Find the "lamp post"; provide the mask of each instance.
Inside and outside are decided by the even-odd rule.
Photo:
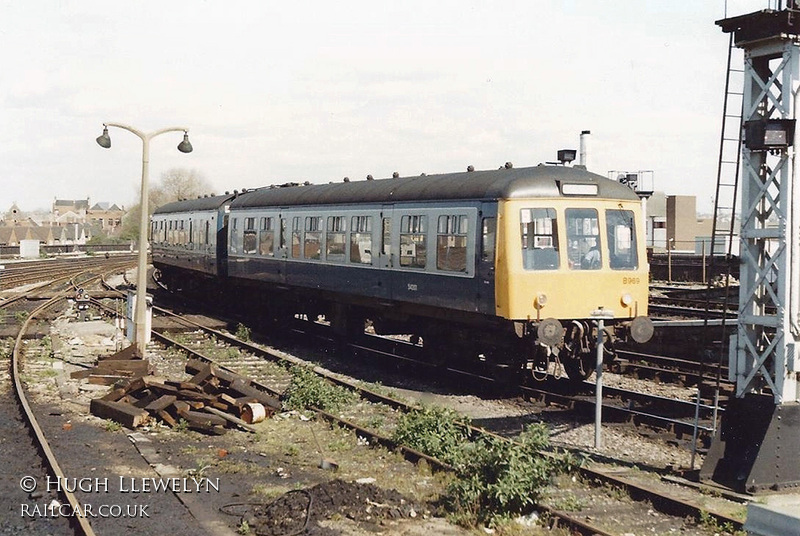
[[[114,127],[126,130],[141,138],[143,145],[140,214],[139,244],[137,278],[137,288],[134,321],[136,325],[135,336],[136,351],[140,357],[144,357],[147,336],[146,315],[147,254],[148,246],[148,191],[149,169],[149,140],[157,136],[168,132],[179,131],[184,131],[183,141],[177,147],[180,152],[190,153],[193,149],[188,137],[188,128],[180,127],[170,127],[148,133],[144,133],[127,125],[116,123],[104,123],[103,133],[96,140],[99,145],[104,148],[111,148],[111,140],[108,134],[108,127]]]

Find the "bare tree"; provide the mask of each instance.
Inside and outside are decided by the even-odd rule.
[[[163,204],[177,200],[188,199],[210,193],[210,186],[207,180],[196,170],[190,170],[183,168],[172,168],[163,173],[160,179],[160,183],[151,188],[150,195],[150,204],[155,208]]]
[[[211,187],[203,175],[196,170],[191,170],[183,168],[172,168],[161,174],[160,179],[157,183],[153,184],[148,193],[148,207],[150,214],[157,208],[165,204],[175,201],[194,198],[211,193]],[[138,203],[128,211],[123,220],[121,235],[124,239],[135,240],[139,238],[140,204]]]

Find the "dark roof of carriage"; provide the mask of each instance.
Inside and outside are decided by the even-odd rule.
[[[177,201],[166,204],[154,210],[153,214],[200,211],[213,210],[219,209],[224,204],[236,196],[232,194],[227,194],[218,196],[202,197]]]
[[[231,202],[231,209],[269,206],[369,203],[387,203],[403,201],[455,200],[460,199],[507,199],[533,197],[560,197],[559,183],[595,183],[599,185],[599,197],[638,200],[634,191],[624,185],[578,168],[540,165],[535,167],[465,172],[374,180],[366,180],[318,185],[275,186],[262,188],[241,194]]]

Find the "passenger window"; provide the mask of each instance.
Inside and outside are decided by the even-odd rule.
[[[634,218],[634,212],[627,210],[606,210],[607,239],[609,246],[609,264],[611,269],[622,270],[630,270],[638,268],[638,259]]]
[[[301,238],[300,217],[294,217],[292,221],[291,246],[291,258],[300,258],[301,242]]]
[[[178,237],[179,243],[180,245],[185,247],[186,246],[188,241],[187,240],[185,228],[185,220],[180,220],[179,223],[179,230]]]
[[[254,254],[257,250],[257,238],[255,226],[255,217],[245,218],[245,226],[243,236],[243,252],[246,254]]]
[[[279,218],[280,223],[279,230],[279,249],[285,249],[287,246],[286,240],[287,238],[287,219],[283,218]]]
[[[259,254],[261,255],[274,256],[274,227],[273,223],[274,219],[273,217],[262,217],[261,220],[259,242]]]
[[[371,216],[352,216],[351,221],[350,248],[350,262],[370,265],[372,260],[371,252],[372,246],[372,235]]]
[[[328,216],[327,221],[326,248],[326,260],[334,262],[345,262],[346,227],[346,217],[342,216]]]
[[[309,259],[320,259],[321,249],[321,237],[322,239],[321,223],[322,217],[305,217],[305,229],[304,258]]]
[[[496,218],[483,218],[482,225],[481,260],[487,262],[494,262],[496,237]]]
[[[596,209],[567,209],[565,213],[566,217],[568,248],[568,256],[571,269],[580,270],[596,270],[601,268],[602,262],[598,216]]]
[[[468,219],[466,215],[442,215],[438,217],[437,236],[437,269],[446,271],[467,272],[467,243]]]
[[[412,216],[408,215],[401,218],[400,241],[400,266],[404,267],[419,268],[425,268],[427,251],[426,244],[427,216],[421,215]]]
[[[382,218],[382,238],[381,251],[384,256],[389,256],[391,253],[391,218]]]
[[[549,270],[558,269],[560,265],[559,253],[557,217],[555,208],[527,208],[521,210],[520,216],[521,242],[523,258],[523,267],[527,270]]]
[[[230,245],[230,251],[234,253],[240,253],[240,242],[241,244],[240,235],[238,229],[238,218],[231,218]]]

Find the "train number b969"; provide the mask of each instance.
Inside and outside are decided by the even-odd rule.
[[[641,282],[639,277],[623,277],[622,280],[622,284],[625,285],[637,285]]]

